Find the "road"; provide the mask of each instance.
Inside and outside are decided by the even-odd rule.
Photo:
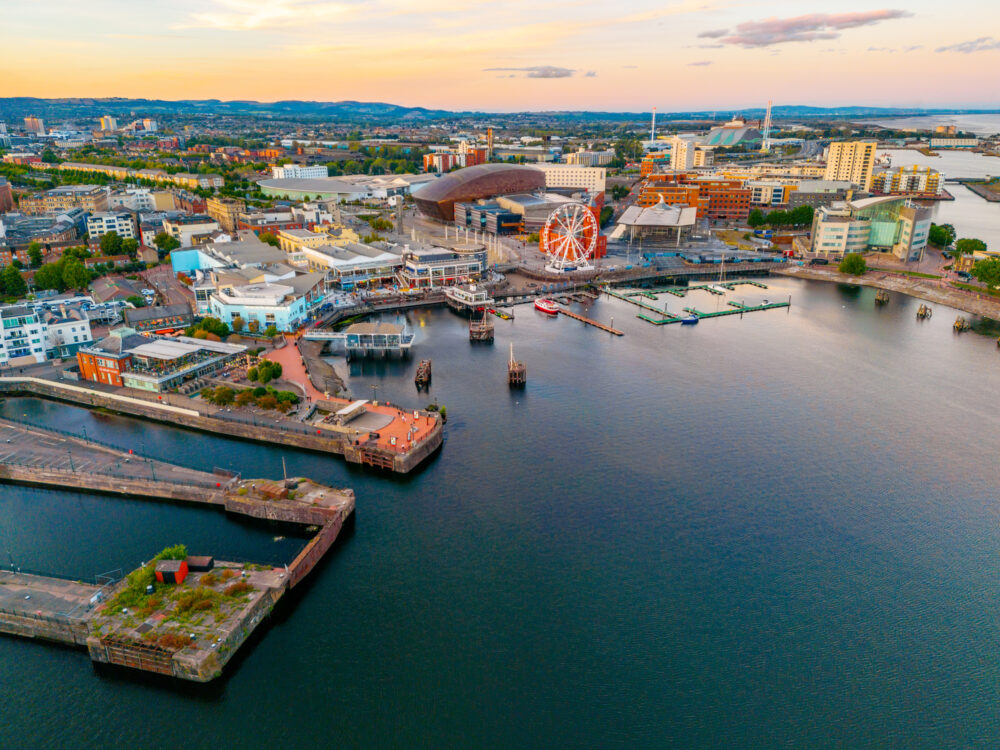
[[[194,310],[194,295],[188,287],[177,279],[170,264],[166,263],[149,269],[141,274],[148,284],[159,293],[160,304],[186,304]]]

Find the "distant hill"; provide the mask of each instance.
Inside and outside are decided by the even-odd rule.
[[[107,114],[123,117],[192,114],[245,115],[352,122],[414,123],[454,119],[480,119],[516,121],[557,121],[572,122],[595,121],[626,122],[647,120],[650,114],[645,112],[558,111],[507,113],[491,113],[441,110],[403,106],[389,103],[348,101],[326,102],[291,100],[268,102],[245,100],[224,101],[215,99],[174,101],[155,99],[101,98],[60,98],[0,97],[0,119],[16,120],[28,115],[37,115],[46,118],[96,117]],[[773,117],[781,119],[839,119],[946,114],[992,114],[1000,111],[994,109],[900,108],[857,106],[827,108],[796,105],[773,107]],[[753,119],[764,118],[763,107],[746,109],[727,109],[657,113],[661,121],[688,119],[727,119],[734,114]]]

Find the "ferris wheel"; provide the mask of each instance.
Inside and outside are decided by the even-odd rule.
[[[590,262],[596,251],[599,233],[599,226],[596,218],[590,209],[579,203],[568,203],[560,206],[550,214],[543,229],[542,238],[542,250],[548,258],[546,270],[559,273],[580,270],[590,270],[594,267]]]

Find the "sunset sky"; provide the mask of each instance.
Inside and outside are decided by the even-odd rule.
[[[199,98],[275,100],[283,99],[383,101],[412,106],[493,111],[562,109],[661,111],[762,106],[770,98],[777,104],[1000,107],[1000,12],[987,0],[911,0],[882,6],[856,2],[631,1],[555,0],[173,0],[155,3],[141,0],[0,0],[0,96]]]

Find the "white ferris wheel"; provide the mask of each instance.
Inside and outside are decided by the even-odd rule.
[[[595,267],[591,262],[595,255],[599,233],[599,225],[592,211],[581,203],[568,203],[560,206],[548,217],[543,232],[543,250],[548,260],[546,270],[560,273],[581,270],[591,270]]]

